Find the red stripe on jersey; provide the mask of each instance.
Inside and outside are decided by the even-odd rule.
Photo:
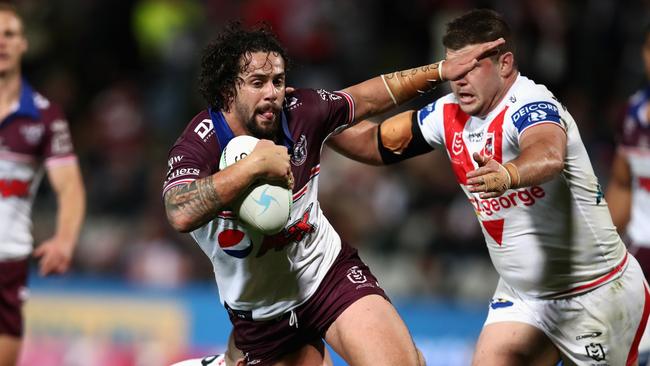
[[[466,184],[466,174],[474,169],[472,159],[463,139],[463,132],[465,125],[470,118],[470,116],[463,112],[457,104],[444,104],[443,114],[446,146],[453,170],[460,184]]]
[[[646,177],[640,177],[639,176],[638,181],[640,188],[641,188],[649,192],[650,192],[650,178]]]
[[[490,156],[498,162],[502,164],[502,145],[503,127],[504,117],[506,112],[508,108],[506,106],[494,119],[490,124],[488,128],[488,140],[486,140],[486,145],[483,150],[488,150],[489,138],[492,137],[491,148],[491,155],[486,155],[482,153],[482,155],[486,156]]]
[[[630,366],[636,363],[638,359],[638,347],[642,336],[646,327],[650,313],[650,293],[644,281],[644,290],[645,296],[644,307],[642,317],[639,326],[637,330],[626,362],[626,366]]]
[[[481,223],[488,233],[495,241],[500,247],[502,244],[503,231],[504,223],[504,219],[499,219],[495,220],[482,220]]]
[[[613,269],[605,275],[591,282],[581,286],[554,294],[551,297],[555,298],[569,294],[573,295],[587,291],[597,287],[602,284],[603,284],[619,273],[623,271],[628,261],[628,253],[626,253],[622,261]]]

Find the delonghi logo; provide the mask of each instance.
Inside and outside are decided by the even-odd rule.
[[[266,211],[267,211],[273,201],[278,205],[279,205],[279,203],[275,198],[271,196],[266,193],[268,191],[269,187],[267,187],[261,194],[259,198],[260,199],[257,199],[253,198],[255,202],[265,208],[257,215],[261,215]]]

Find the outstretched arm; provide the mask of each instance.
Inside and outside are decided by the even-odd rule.
[[[612,166],[612,170],[610,179],[606,194],[606,198],[613,222],[620,234],[624,232],[630,218],[631,200],[632,195],[631,186],[631,173],[629,164],[625,158],[623,151],[619,148],[615,156]]]
[[[359,121],[386,111],[413,98],[418,95],[431,90],[442,82],[449,80],[457,80],[473,69],[478,64],[478,60],[505,42],[501,37],[500,39],[470,47],[451,58],[432,64],[382,75],[349,87],[343,90],[352,96],[355,102],[355,120]]]
[[[520,135],[520,156],[502,165],[493,159],[484,157],[477,153],[473,155],[474,160],[478,162],[479,168],[467,174],[467,185],[470,192],[479,192],[481,198],[490,198],[499,196],[509,189],[537,185],[550,180],[559,174],[564,167],[564,161],[566,154],[566,131],[556,123],[548,123],[530,127]]]
[[[380,124],[365,120],[328,139],[328,145],[336,151],[349,158],[360,162],[373,165],[390,164],[416,156],[432,150],[431,146],[427,144],[417,124],[414,120],[416,111],[410,110],[391,117]]]
[[[174,228],[181,232],[189,232],[201,226],[212,219],[235,200],[248,186],[258,179],[281,184],[292,187],[292,178],[289,157],[286,147],[276,145],[268,140],[260,140],[250,155],[234,164],[210,176],[185,184],[173,187],[166,192],[164,198],[166,212],[169,221]]]

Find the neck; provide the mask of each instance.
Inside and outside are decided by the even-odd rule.
[[[21,88],[21,80],[19,72],[0,72],[0,121],[11,112],[11,108],[19,101]]]
[[[495,96],[490,104],[489,108],[486,113],[480,117],[483,118],[495,109],[501,102],[507,94],[509,90],[517,79],[518,73],[517,71],[513,71],[509,76],[504,79],[503,84],[499,91]]]
[[[244,122],[240,120],[231,108],[230,110],[226,112],[222,109],[221,111],[228,125],[232,131],[235,136],[245,135],[249,135],[251,134],[247,129]]]

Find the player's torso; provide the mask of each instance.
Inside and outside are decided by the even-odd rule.
[[[289,221],[280,233],[270,236],[264,236],[248,229],[239,223],[232,210],[221,212],[218,217],[206,225],[194,231],[192,235],[213,262],[221,299],[231,308],[240,310],[256,319],[264,319],[276,316],[304,302],[314,291],[340,251],[341,243],[339,237],[322,213],[317,199],[321,149],[324,140],[331,131],[312,117],[318,113],[312,110],[311,103],[301,101],[301,92],[295,98],[288,98],[284,111],[285,119],[284,130],[290,150],[291,167],[294,178],[293,201]],[[212,157],[211,169],[206,175],[216,174],[219,157],[226,138],[219,136],[219,128],[213,124],[209,126],[213,119],[206,113],[203,125],[217,131],[203,132],[206,137],[216,140],[210,146]],[[325,97],[338,98],[340,96],[329,94]]]
[[[621,149],[630,167],[632,196],[630,221],[627,227],[627,233],[636,245],[650,246],[650,229],[648,225],[650,221],[650,87],[640,91],[631,98],[629,107],[623,125]]]
[[[435,106],[437,113],[431,121],[438,124],[439,148],[445,148],[458,181],[473,207],[481,225],[495,268],[508,283],[533,296],[551,296],[581,285],[608,272],[620,262],[624,250],[611,222],[608,211],[574,121],[567,111],[552,96],[546,89],[520,76],[500,104],[484,118],[472,117],[462,112],[453,95],[447,96]],[[567,153],[564,172],[548,182],[539,185],[509,190],[499,197],[483,199],[467,190],[465,174],[479,167],[472,158],[473,153],[490,156],[502,164],[520,155],[519,134],[532,125],[548,119],[553,120],[567,131]]]

